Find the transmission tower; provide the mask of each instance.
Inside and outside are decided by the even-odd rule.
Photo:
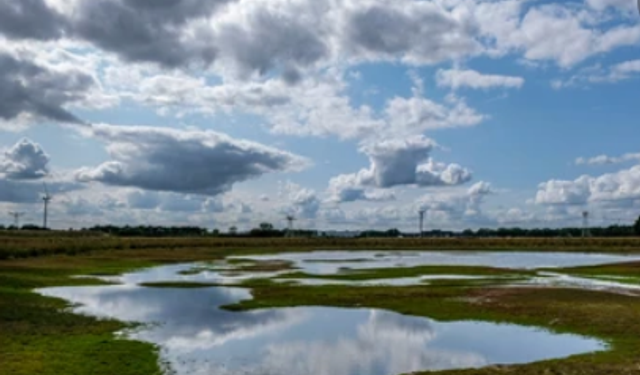
[[[287,215],[286,218],[288,225],[287,237],[292,237],[293,235],[293,224],[296,219],[295,218],[293,215]]]
[[[14,219],[14,225],[16,229],[19,229],[20,227],[20,218],[25,215],[24,214],[23,212],[9,212],[9,216],[10,214]]]
[[[589,225],[589,213],[588,211],[584,211],[582,215],[583,217],[583,224],[582,237],[585,238],[589,237],[590,236]]]

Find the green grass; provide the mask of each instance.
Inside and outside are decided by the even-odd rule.
[[[557,272],[567,273],[577,275],[597,276],[606,275],[613,275],[631,277],[640,277],[640,262],[628,262],[630,263],[615,264],[581,267],[565,268]]]
[[[47,375],[128,374],[154,375],[160,373],[156,349],[150,344],[118,339],[113,333],[129,326],[121,322],[74,315],[67,310],[66,302],[34,294],[32,289],[53,286],[87,285],[104,284],[101,280],[72,278],[71,275],[113,275],[129,270],[167,263],[220,260],[229,255],[258,254],[316,249],[354,249],[517,250],[629,252],[640,253],[640,241],[627,239],[587,240],[572,239],[524,240],[387,240],[339,240],[269,239],[264,240],[170,239],[133,239],[90,236],[27,235],[11,236],[0,234],[0,258],[15,258],[0,262],[0,375],[42,374]],[[563,374],[567,375],[636,374],[640,372],[640,299],[609,293],[556,289],[472,287],[466,280],[443,280],[427,286],[366,288],[341,286],[299,287],[277,284],[270,280],[256,279],[242,283],[251,287],[256,298],[231,307],[236,310],[280,306],[316,305],[351,307],[374,307],[443,320],[465,319],[506,322],[547,327],[562,332],[574,332],[602,338],[613,344],[611,351],[528,365],[437,373],[442,374]],[[637,275],[638,265],[618,265],[598,268],[573,269],[576,273],[598,275]],[[462,270],[441,269],[443,273],[459,274]],[[183,287],[167,284],[154,287]]]
[[[33,293],[32,289],[55,286],[101,285],[106,283],[96,279],[73,278],[72,275],[110,275],[167,262],[188,262],[197,259],[212,259],[223,256],[206,251],[173,251],[158,249],[146,251],[105,251],[91,255],[43,257],[23,260],[0,261],[0,375],[31,375],[35,374],[50,375],[85,375],[89,374],[106,375],[155,375],[161,373],[157,352],[153,345],[117,338],[113,333],[132,326],[121,322],[76,315],[67,310],[68,305],[62,300],[46,297]]]

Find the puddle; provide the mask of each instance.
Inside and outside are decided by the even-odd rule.
[[[142,283],[171,282],[195,282],[227,285],[238,284],[250,279],[262,278],[267,279],[282,275],[291,271],[263,272],[230,272],[231,269],[218,271],[203,270],[200,272],[192,274],[183,274],[183,272],[199,268],[203,265],[199,263],[192,263],[190,264],[184,264],[164,266],[146,269],[137,272],[129,273],[117,276],[95,276],[94,278],[114,283],[135,285]]]
[[[428,265],[441,266],[479,266],[518,269],[555,268],[586,266],[636,261],[640,261],[640,256],[611,255],[607,254],[520,252],[467,252],[453,251],[441,252],[431,251],[427,252],[407,251],[374,252],[360,251],[323,251],[323,252],[290,253],[256,256],[230,257],[234,259],[272,260],[283,260],[290,261],[303,272],[313,274],[335,274],[346,268],[353,270],[358,270],[376,268],[389,268],[412,267]]]
[[[476,322],[439,322],[425,318],[405,316],[391,312],[373,309],[347,309],[316,307],[269,309],[247,312],[224,311],[220,306],[251,298],[247,289],[219,287],[193,289],[166,288],[145,288],[134,284],[193,276],[175,274],[193,265],[181,265],[156,268],[122,276],[120,280],[127,283],[113,286],[53,288],[38,290],[41,294],[65,299],[75,305],[74,312],[150,324],[124,333],[128,337],[158,345],[163,358],[178,375],[203,375],[207,374],[238,375],[286,374],[291,375],[392,375],[416,371],[482,367],[487,365],[525,363],[602,350],[607,347],[600,341],[575,335],[555,334],[539,329],[511,325]]]
[[[274,282],[287,283],[298,285],[312,286],[333,285],[364,286],[408,286],[422,284],[427,285],[430,280],[457,280],[464,281],[489,279],[494,280],[499,277],[474,276],[466,275],[427,275],[416,277],[406,277],[382,279],[356,280],[325,279],[303,278],[279,278],[273,279]],[[502,278],[508,280],[508,277],[503,276]]]

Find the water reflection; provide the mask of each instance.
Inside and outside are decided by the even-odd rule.
[[[407,286],[423,284],[428,285],[429,281],[443,281],[447,280],[454,281],[464,281],[490,279],[486,276],[456,275],[424,275],[426,276],[382,279],[354,280],[331,279],[321,278],[323,279],[301,278],[296,279],[286,278],[273,279],[274,282],[281,283],[285,283],[297,285],[310,286],[335,285],[362,286]],[[503,276],[503,279],[508,280],[508,277]],[[495,279],[499,277],[492,277]]]
[[[115,283],[137,285],[135,284],[162,282],[196,282],[227,285],[234,284],[238,284],[250,279],[259,278],[272,278],[290,271],[266,272],[255,273],[249,272],[236,273],[231,275],[224,272],[220,272],[211,270],[206,270],[193,274],[183,274],[187,271],[191,271],[204,265],[199,263],[193,263],[189,264],[184,264],[163,266],[146,269],[136,272],[115,276],[101,276],[95,277],[102,280]]]
[[[248,290],[233,288],[169,289],[147,288],[127,284],[118,286],[54,288],[40,290],[42,294],[63,298],[79,306],[74,309],[79,312],[93,315],[154,324],[127,333],[130,337],[159,345],[162,355],[178,374],[239,374],[254,375],[277,374],[306,375],[389,375],[424,370],[477,367],[497,363],[520,363],[560,357],[603,349],[598,341],[571,335],[555,335],[542,331],[518,326],[471,322],[442,323],[423,318],[403,316],[395,313],[371,309],[342,309],[321,307],[272,309],[247,312],[233,312],[222,310],[219,306],[250,298]]]
[[[287,253],[259,256],[236,257],[242,259],[269,260],[282,260],[291,261],[304,272],[318,274],[334,274],[345,268],[356,270],[360,269],[410,267],[425,265],[440,265],[481,266],[518,269],[553,268],[559,268],[596,265],[636,261],[640,260],[640,256],[611,255],[607,254],[525,252],[474,252],[452,251],[443,252],[431,251],[426,252],[408,251],[371,252],[367,251],[325,251],[321,252]]]

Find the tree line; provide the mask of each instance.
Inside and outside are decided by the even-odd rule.
[[[224,237],[253,237],[260,238],[271,237],[275,238],[291,236],[300,237],[331,237],[332,235],[324,232],[312,230],[296,230],[292,231],[276,229],[271,223],[262,223],[257,227],[242,233],[234,226],[224,230],[215,229],[211,230],[195,226],[126,226],[104,225],[80,229],[84,231],[103,233],[116,236],[133,237],[190,237],[201,236]],[[422,236],[428,238],[458,237],[469,238],[489,238],[528,237],[533,238],[556,237],[583,237],[583,228],[538,228],[530,229],[514,227],[516,228],[500,228],[494,229],[484,228],[476,230],[453,231],[433,230],[423,232]],[[640,236],[640,216],[633,226],[615,225],[604,227],[592,227],[588,229],[588,237],[623,237]],[[367,230],[360,232],[358,236],[362,238],[379,237],[395,238],[400,237],[414,237],[420,235],[416,233],[404,233],[397,229],[390,229],[385,231]],[[43,228],[36,225],[28,224],[19,228],[0,225],[0,230],[43,230]]]

